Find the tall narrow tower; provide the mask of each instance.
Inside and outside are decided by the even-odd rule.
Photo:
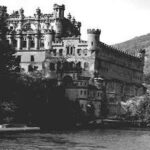
[[[46,30],[45,35],[44,48],[47,50],[51,50],[52,48],[52,44],[54,33],[54,31],[52,30],[48,30],[50,29]]]
[[[53,9],[54,9],[54,13],[55,25],[56,38],[61,38],[61,37],[63,33],[63,24],[64,14],[65,6],[64,5],[60,5],[54,4]]]
[[[64,18],[64,14],[65,6],[63,5],[54,4],[53,6],[54,14],[55,19],[63,19]]]
[[[99,41],[101,30],[97,29],[89,29],[87,30],[88,38],[88,49],[91,50],[96,50],[98,46],[98,44],[100,40]]]

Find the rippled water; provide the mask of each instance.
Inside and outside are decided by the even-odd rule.
[[[89,130],[61,132],[41,133],[9,133],[1,134],[0,132],[0,150],[149,150],[150,148],[150,131],[120,130],[102,130],[98,129],[96,130]]]

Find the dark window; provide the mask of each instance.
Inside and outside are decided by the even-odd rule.
[[[91,42],[92,47],[93,46],[93,42]]]
[[[54,63],[50,63],[50,70],[53,71],[55,70],[55,64]]]
[[[59,56],[62,56],[63,49],[60,49],[59,52]]]
[[[13,43],[14,47],[17,47],[17,40],[15,39],[14,38]]]
[[[21,55],[18,55],[16,59],[18,61],[16,62],[21,62]]]
[[[31,41],[31,47],[32,49],[35,45],[34,41],[32,39]]]
[[[31,58],[31,62],[34,62],[34,56],[32,54],[30,60]]]
[[[81,89],[80,94],[81,95],[82,95],[83,91]]]
[[[68,56],[69,52],[69,47],[66,47],[67,51],[66,55],[67,54]]]
[[[25,48],[26,46],[26,40],[23,40],[22,47]]]
[[[72,56],[73,52],[73,47],[70,47],[70,53]]]
[[[86,93],[88,92],[84,91],[84,95],[86,95]]]
[[[77,49],[78,56],[79,55],[81,55],[81,49]]]

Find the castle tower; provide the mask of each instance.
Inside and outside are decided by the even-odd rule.
[[[35,17],[37,22],[36,26],[36,30],[38,30],[39,32],[40,28],[40,22],[41,12],[40,8],[37,8],[36,11]]]
[[[23,20],[24,18],[24,10],[21,8],[19,11],[19,16],[20,20]]]
[[[55,33],[56,33],[55,37],[57,38],[61,38],[61,37],[63,33],[63,27],[62,20],[58,19],[56,19],[55,22]]]
[[[52,30],[48,30],[50,29],[46,30],[45,35],[44,43],[44,47],[47,51],[48,50],[52,49],[52,43],[54,36],[54,31]]]
[[[63,5],[54,4],[53,6],[54,14],[55,19],[59,19],[57,18],[62,19],[64,18],[64,14],[65,6]]]
[[[55,25],[55,30],[56,34],[55,37],[57,38],[61,38],[61,37],[63,33],[63,23],[62,23],[64,18],[64,14],[65,6],[64,5],[60,5],[54,4],[53,9],[54,9],[54,13]]]
[[[100,36],[101,30],[97,29],[89,29],[87,30],[88,38],[88,49],[91,50],[96,50],[98,46]]]

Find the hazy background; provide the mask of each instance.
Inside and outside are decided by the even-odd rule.
[[[112,44],[122,42],[131,38],[145,34],[150,33],[150,0],[0,0],[0,5],[5,5],[8,7],[8,11],[10,14],[13,10],[17,10],[22,7],[25,11],[25,15],[27,15],[31,16],[34,14],[37,7],[40,7],[43,13],[52,13],[53,9],[53,4],[56,3],[61,4],[65,4],[66,8],[65,15],[66,17],[69,12],[75,17],[77,21],[81,21],[82,23],[82,39],[86,39],[87,38],[86,34],[87,28],[100,28],[102,31],[101,37],[101,41],[105,42],[108,44]]]

